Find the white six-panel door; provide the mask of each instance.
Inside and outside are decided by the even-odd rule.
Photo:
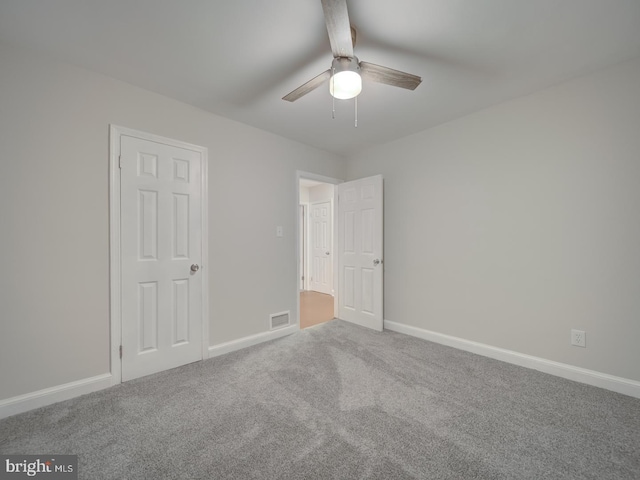
[[[301,291],[305,290],[305,270],[306,246],[306,221],[305,217],[306,211],[305,205],[299,205],[299,214],[298,218],[299,224],[299,268],[299,290]]]
[[[332,239],[333,219],[331,201],[312,204],[310,209],[311,247],[311,276],[310,289],[319,292],[327,294],[333,294],[333,268]]]
[[[338,283],[338,318],[380,331],[383,329],[383,267],[382,263],[383,243],[383,177],[380,175],[338,184]]]
[[[121,138],[121,266],[122,380],[128,380],[202,359],[202,276],[200,269],[202,254],[202,203],[202,153],[187,149],[124,135]]]

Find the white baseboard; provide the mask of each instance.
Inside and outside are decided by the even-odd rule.
[[[261,333],[235,340],[212,346],[209,347],[209,358],[211,358],[238,350],[289,335],[299,331],[299,326],[296,324],[266,332]]]
[[[384,320],[384,328],[390,330],[459,349],[520,366],[536,370],[560,377],[594,386],[631,396],[640,399],[640,382],[574,366],[516,352],[427,330],[391,321]]]
[[[49,388],[3,400],[0,400],[0,419],[28,411],[37,408],[73,398],[82,395],[106,388],[112,386],[112,375],[108,373]]]
[[[73,382],[6,399],[0,401],[0,419],[65,400],[113,386],[113,378],[111,373],[104,374]],[[295,333],[299,331],[299,326],[296,324],[217,345],[208,348],[208,359],[217,356]]]

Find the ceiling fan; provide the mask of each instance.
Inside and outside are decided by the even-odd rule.
[[[422,82],[421,77],[389,68],[366,62],[360,62],[354,54],[353,48],[355,44],[356,33],[349,20],[346,0],[321,0],[331,47],[334,59],[330,68],[286,95],[283,99],[292,102],[307,94],[322,85],[328,79],[331,96],[338,99],[347,99],[358,96],[362,88],[362,78],[376,82],[413,90]]]

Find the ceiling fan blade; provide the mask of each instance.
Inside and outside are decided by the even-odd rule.
[[[420,84],[422,80],[421,77],[389,68],[365,62],[360,62],[361,75],[365,79],[406,89],[413,90]]]
[[[292,102],[309,93],[313,90],[317,88],[327,80],[331,77],[331,70],[329,69],[324,72],[320,74],[304,84],[297,88],[293,91],[286,95],[283,99],[284,100]]]
[[[346,0],[322,0],[322,5],[329,38],[334,58],[337,57],[354,57],[350,22],[349,19]]]

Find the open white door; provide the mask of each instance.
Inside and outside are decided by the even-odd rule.
[[[383,331],[383,267],[382,263],[383,243],[383,177],[379,175],[338,184],[338,266],[339,270],[338,311],[338,318],[379,331]]]
[[[310,290],[331,295],[333,294],[333,261],[331,253],[332,247],[332,229],[333,223],[331,202],[322,202],[312,204],[310,210],[311,244],[311,250],[312,260]]]

